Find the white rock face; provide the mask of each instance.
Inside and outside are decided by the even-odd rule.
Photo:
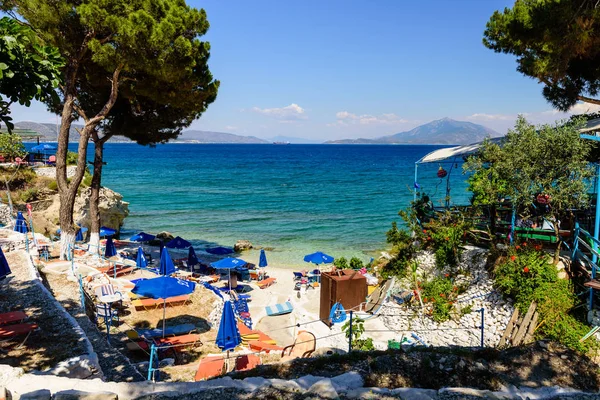
[[[115,192],[108,188],[102,187],[100,191],[99,206],[101,225],[115,229],[119,229],[125,218],[129,215],[128,202],[123,201],[123,197],[120,193]],[[76,199],[74,211],[75,220],[84,226],[90,227],[89,202],[89,197],[92,189],[86,188]]]
[[[455,284],[468,283],[469,287],[467,291],[459,296],[455,304],[456,313],[451,320],[440,323],[434,321],[418,308],[412,309],[401,307],[394,302],[389,302],[383,305],[381,312],[384,323],[389,329],[404,330],[411,330],[428,345],[439,346],[457,345],[462,346],[479,346],[481,339],[481,313],[476,311],[484,308],[484,346],[496,347],[514,310],[513,305],[503,300],[501,294],[493,288],[493,283],[485,268],[487,250],[469,246],[463,253],[461,267],[466,273],[455,278]],[[430,276],[445,273],[436,270],[433,252],[422,252],[416,257],[419,264],[419,277],[423,274]],[[407,280],[402,280],[396,283],[396,289],[409,289],[409,284]],[[471,312],[461,316],[460,310],[467,310],[470,306]],[[415,341],[410,332],[404,335]]]
[[[43,167],[39,168],[35,168],[34,170],[36,174],[37,175],[41,177],[46,177],[56,179],[56,168],[54,167]],[[76,166],[67,166],[67,178],[70,178],[74,176],[76,170]]]

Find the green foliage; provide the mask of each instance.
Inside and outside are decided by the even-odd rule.
[[[20,194],[20,198],[22,202],[26,203],[38,200],[39,198],[39,190],[36,188],[30,188],[25,190]]]
[[[0,21],[0,94],[6,97],[0,96],[0,121],[4,122],[10,132],[14,126],[11,122],[9,107],[11,103],[17,102],[22,105],[30,106],[32,99],[43,100],[50,97],[58,100],[54,89],[59,86],[60,69],[64,64],[56,48],[44,46],[30,27],[8,17],[2,17]]]
[[[47,188],[54,191],[58,190],[57,180],[53,180],[48,183]]]
[[[66,164],[69,165],[77,165],[78,155],[78,153],[70,151],[67,152],[66,160]]]
[[[431,280],[424,283],[421,291],[421,295],[424,303],[430,303],[432,306],[432,313],[431,315],[434,321],[439,322],[443,322],[450,319],[450,315],[456,295],[457,289],[453,284],[452,280],[447,277],[436,277]]]
[[[9,133],[0,133],[0,152],[6,159],[13,160],[17,157],[26,157],[27,153],[23,144],[20,136],[15,134]]]
[[[464,250],[463,246],[466,239],[466,234],[470,227],[470,223],[460,214],[448,212],[438,214],[437,218],[431,220],[426,229],[422,231],[425,236],[424,247],[433,249],[436,263],[436,265],[440,270],[449,267],[453,270],[457,268],[460,262],[461,256]]]
[[[353,317],[352,322],[352,350],[368,351],[375,350],[373,343],[372,338],[362,338],[365,330],[364,327],[364,320],[358,317]],[[347,339],[351,338],[350,337],[350,320],[348,319],[342,327],[342,331],[344,332]]]
[[[598,60],[600,56],[600,9],[595,1],[568,0],[556,1],[520,0],[515,2],[513,8],[505,8],[503,12],[495,11],[486,25],[483,42],[485,46],[497,52],[515,55],[517,59],[517,70],[526,76],[531,77],[544,84],[543,95],[552,105],[562,111],[566,111],[580,100],[586,101],[588,96],[596,96],[600,88],[600,69],[598,69]]]
[[[349,265],[350,269],[357,270],[364,268],[364,266],[363,261],[356,257],[352,257],[350,260]]]
[[[345,257],[341,257],[339,258],[335,258],[333,262],[334,266],[338,268],[339,269],[348,269],[348,262],[346,258]]]

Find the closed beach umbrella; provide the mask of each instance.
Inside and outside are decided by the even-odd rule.
[[[261,249],[260,253],[259,262],[259,267],[265,267],[268,265],[265,251],[263,250],[265,249]]]
[[[7,278],[5,277],[12,273],[11,272],[8,263],[4,254],[0,246],[0,280]]]
[[[84,241],[83,233],[88,230],[86,229],[88,228],[84,228],[80,227],[79,228],[76,234],[75,241]]]
[[[141,232],[135,235],[130,238],[131,241],[140,242],[148,242],[155,239],[155,236],[144,232]]]
[[[231,291],[231,276],[230,271],[235,268],[242,267],[248,263],[242,259],[234,258],[226,258],[215,262],[211,263],[211,266],[216,269],[227,269],[229,274],[229,288]]]
[[[116,234],[116,230],[114,230],[114,229],[102,226],[100,229],[99,234],[100,237],[108,236],[112,236]]]
[[[136,262],[136,266],[139,268],[146,268],[148,264],[144,254],[143,248],[140,246],[139,246],[137,251]]]
[[[161,254],[159,271],[160,275],[163,275],[168,276],[174,273],[175,271],[175,267],[171,258],[166,248],[164,248]]]
[[[237,321],[230,301],[224,301],[223,309],[216,340],[216,345],[224,351],[228,352],[236,348],[241,342],[241,336],[237,327]]]
[[[27,233],[28,229],[27,224],[23,215],[19,210],[16,220],[14,230],[15,231],[22,233]]]
[[[188,252],[188,259],[187,264],[190,269],[191,269],[191,267],[198,264],[199,262],[197,256],[193,247],[191,246],[190,245]]]
[[[321,252],[317,252],[315,253],[309,254],[304,257],[304,261],[307,262],[317,264],[317,265],[322,264],[326,264],[331,263],[334,261],[334,257],[333,257]]]
[[[230,254],[234,252],[233,249],[219,246],[220,247],[208,248],[207,247],[206,252],[216,255],[223,255]]]
[[[132,291],[133,293],[137,295],[154,299],[164,299],[163,318],[163,336],[164,338],[165,325],[166,303],[166,298],[185,295],[193,293],[195,289],[195,284],[196,283],[166,276],[162,276],[160,277],[138,281]]]
[[[170,248],[179,249],[183,249],[187,248],[191,246],[191,243],[184,239],[178,236],[177,236],[166,244],[165,247]]]
[[[117,253],[115,245],[112,239],[112,237],[109,237],[106,242],[105,253],[105,257],[108,258],[109,258],[116,255]]]

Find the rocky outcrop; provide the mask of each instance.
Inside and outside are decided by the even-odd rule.
[[[54,179],[56,179],[56,168],[54,167],[41,167],[39,168],[35,168],[34,170],[38,176],[42,177],[46,177]],[[76,166],[67,166],[67,178],[70,178],[74,176],[76,170]]]
[[[100,190],[99,208],[100,214],[100,220],[102,225],[113,229],[119,230],[129,213],[128,207],[129,203],[124,201],[122,195],[103,186]],[[89,203],[91,188],[85,188],[76,199],[74,210],[74,220],[84,226],[90,227],[91,222],[89,212]]]
[[[235,244],[234,246],[234,250],[235,252],[239,252],[252,249],[253,247],[252,243],[250,241],[246,240],[238,240]]]
[[[6,204],[0,204],[0,224],[6,226],[12,223],[13,219],[13,218],[10,211],[10,207]]]
[[[164,231],[162,232],[161,232],[156,235],[156,239],[157,239],[160,241],[166,242],[174,239],[174,235],[169,232],[165,231]]]

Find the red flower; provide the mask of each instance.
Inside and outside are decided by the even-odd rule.
[[[527,242],[523,242],[522,245],[524,247],[528,246],[527,245]]]
[[[430,241],[431,239],[431,237],[427,237],[427,240]]]
[[[418,294],[416,290],[413,290],[414,295],[417,296]]]
[[[542,248],[542,246],[540,245],[536,245],[535,248],[535,250],[540,251]]]
[[[445,294],[444,293],[440,293],[440,297],[445,297]]]
[[[447,273],[444,275],[447,279],[449,276],[449,274]]]
[[[527,266],[523,268],[523,272],[526,273],[528,273],[530,271],[528,267]]]
[[[459,290],[458,289],[455,285],[452,290],[455,291]]]
[[[421,281],[417,281],[417,286],[421,286],[422,281],[421,283]]]
[[[426,234],[427,232],[427,230],[423,229],[423,233]]]
[[[449,241],[449,237],[445,237],[445,240],[448,241]]]
[[[515,261],[516,260],[516,256],[513,255],[510,257],[511,261]]]
[[[515,248],[516,250],[520,250],[520,246],[518,244]]]

